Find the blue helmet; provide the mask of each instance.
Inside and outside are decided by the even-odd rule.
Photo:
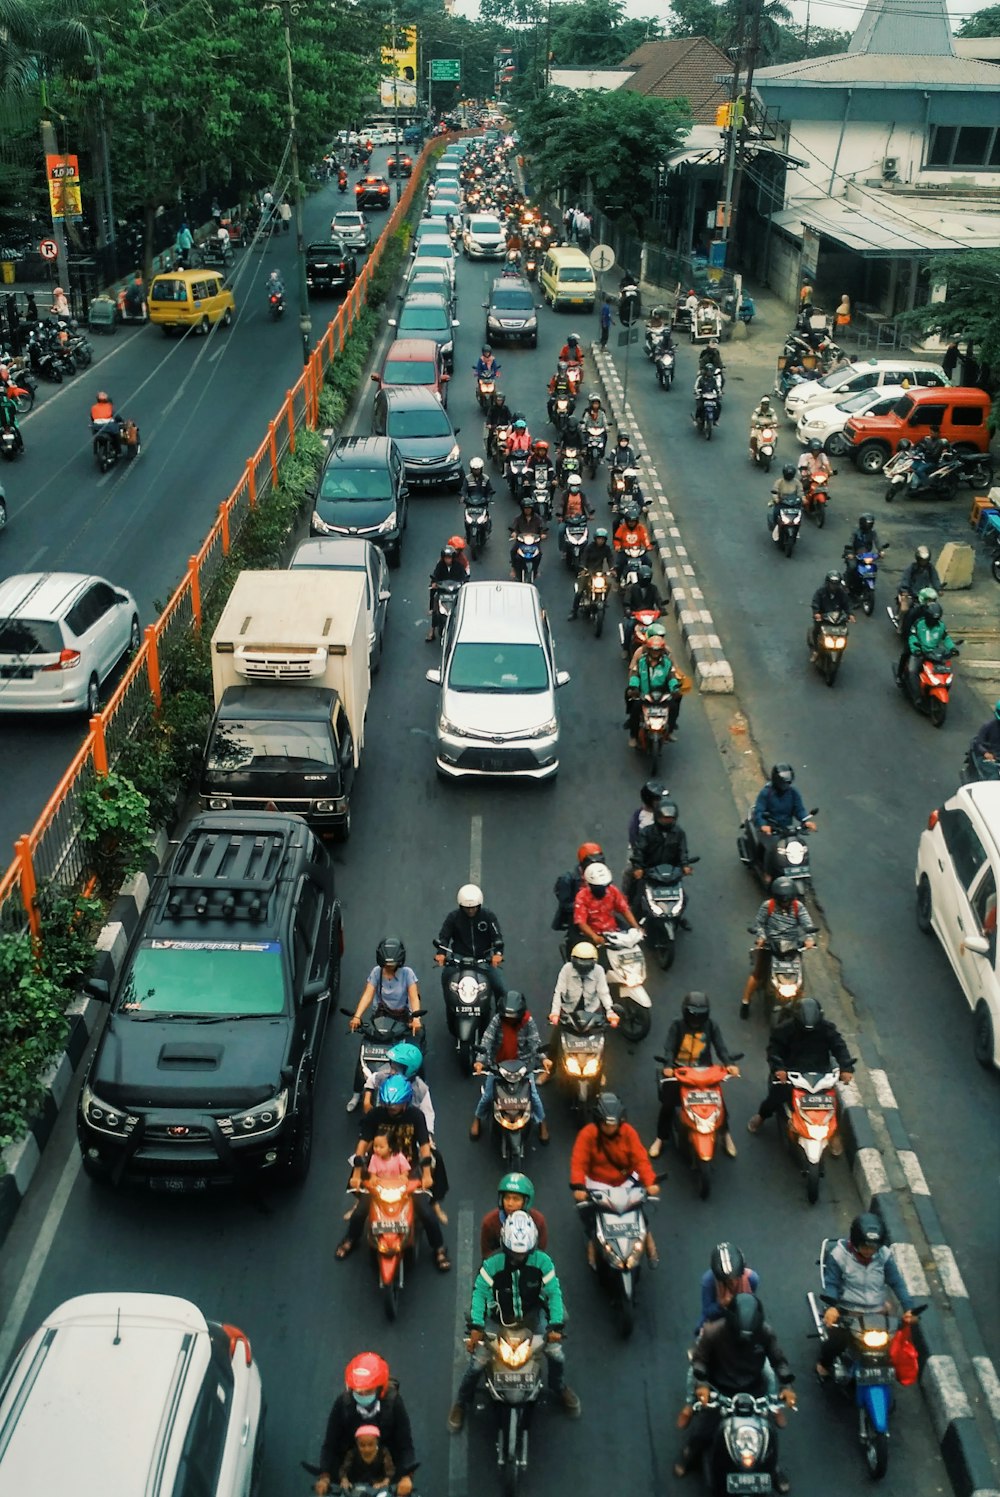
[[[391,1075],[381,1082],[378,1094],[379,1102],[384,1105],[395,1106],[407,1106],[412,1100],[412,1086],[406,1077],[398,1075]]]
[[[422,1064],[423,1056],[418,1046],[407,1041],[403,1041],[391,1047],[386,1054],[386,1058],[390,1065],[397,1067],[402,1071],[406,1079],[411,1080],[415,1077]]]

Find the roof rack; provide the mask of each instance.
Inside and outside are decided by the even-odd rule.
[[[196,828],[182,841],[169,875],[165,911],[173,920],[185,918],[262,921],[266,917],[269,900],[279,879],[289,840],[289,828],[279,825],[272,830],[228,831]]]

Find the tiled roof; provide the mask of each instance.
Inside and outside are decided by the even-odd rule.
[[[732,61],[706,37],[664,39],[645,42],[624,60],[620,66],[636,68],[632,78],[622,86],[624,90],[661,98],[686,98],[689,102],[694,122],[713,123],[718,105],[729,101],[731,89],[729,84],[714,81],[721,75],[732,76]]]

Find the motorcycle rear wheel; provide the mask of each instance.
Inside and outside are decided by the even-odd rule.
[[[864,1432],[862,1436],[865,1458],[869,1473],[873,1480],[881,1480],[887,1472],[889,1455],[889,1438],[887,1433],[872,1430],[868,1416],[864,1415]]]
[[[807,1199],[810,1205],[816,1204],[819,1196],[820,1180],[820,1166],[818,1162],[814,1163],[810,1162],[806,1165],[805,1175],[806,1179],[806,1189]]]
[[[30,390],[24,388],[22,393],[16,396],[12,397],[15,408],[18,414],[24,414],[28,412],[32,409],[34,402],[34,393]]]

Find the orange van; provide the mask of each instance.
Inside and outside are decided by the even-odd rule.
[[[990,397],[977,387],[914,388],[901,397],[893,410],[884,416],[851,416],[844,426],[844,438],[851,444],[850,455],[861,470],[872,475],[879,473],[887,460],[896,452],[899,442],[904,437],[915,443],[930,435],[934,429],[958,451],[987,453],[990,441],[988,422],[991,406]]]

